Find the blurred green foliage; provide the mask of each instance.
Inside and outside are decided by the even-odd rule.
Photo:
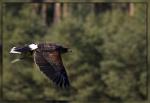
[[[114,7],[110,10],[98,14],[94,14],[91,8],[90,4],[83,4],[79,3],[73,4],[69,4],[70,13],[67,17],[62,19],[59,23],[55,23],[49,27],[43,24],[43,21],[41,15],[38,15],[32,10],[33,4],[29,4],[15,3],[13,4],[9,3],[4,5],[3,28],[3,90],[3,98],[9,100],[33,100],[37,99],[46,100],[71,100],[71,102],[82,103],[98,102],[109,103],[113,102],[118,103],[133,103],[139,101],[142,103],[147,103],[143,100],[147,100],[147,68],[146,64],[147,62],[146,57],[147,53],[147,49],[146,45],[147,41],[146,30],[146,4],[135,3],[135,12],[133,16],[129,16],[126,12],[122,12],[120,4],[114,4],[113,2]],[[10,56],[9,51],[12,46],[28,44],[34,42],[53,42],[57,43],[71,47],[73,52],[66,54],[62,55],[63,60],[72,86],[69,90],[64,89],[56,88],[54,84],[50,81],[40,72],[38,68],[33,62],[29,61],[23,61],[13,64],[9,63],[17,56]]]

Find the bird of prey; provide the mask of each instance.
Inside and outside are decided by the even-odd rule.
[[[64,66],[62,61],[61,54],[66,53],[69,51],[70,51],[70,49],[57,44],[51,43],[42,43],[38,44],[31,44],[20,47],[13,47],[10,51],[10,53],[17,54],[21,54],[21,55],[29,52],[33,53],[34,61],[39,67],[40,70],[51,80],[58,86],[60,87],[64,87],[65,88],[70,86],[69,80]]]

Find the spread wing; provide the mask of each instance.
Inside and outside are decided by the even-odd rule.
[[[36,51],[34,57],[36,63],[39,67],[42,72],[57,85],[61,87],[69,87],[70,84],[69,83],[68,77],[62,62],[61,55],[60,56],[59,52],[55,51],[51,52],[47,52],[41,51],[43,52]]]

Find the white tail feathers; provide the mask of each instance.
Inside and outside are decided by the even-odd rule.
[[[15,48],[17,47],[13,47],[10,51],[10,53],[21,54],[21,52],[15,51]]]

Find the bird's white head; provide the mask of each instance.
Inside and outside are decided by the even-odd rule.
[[[36,44],[30,44],[29,47],[31,50],[34,50],[38,48],[38,45]]]

